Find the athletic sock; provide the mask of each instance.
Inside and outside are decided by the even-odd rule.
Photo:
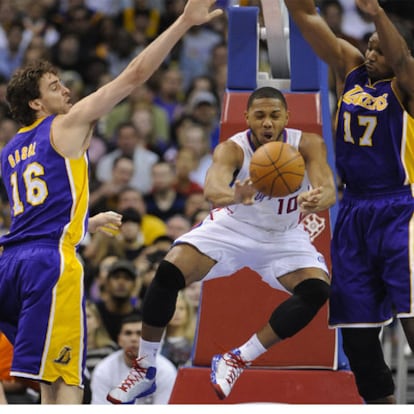
[[[160,346],[160,342],[152,342],[144,340],[141,337],[140,341],[139,352],[138,358],[144,357],[145,358],[143,362],[147,366],[156,366],[156,356],[159,350]]]
[[[256,334],[254,334],[247,342],[238,348],[240,351],[242,357],[245,361],[249,361],[250,362],[254,360],[267,351],[258,339]]]

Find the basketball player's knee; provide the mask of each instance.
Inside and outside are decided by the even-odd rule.
[[[307,279],[297,285],[291,297],[275,309],[269,320],[269,323],[273,330],[280,339],[284,339],[293,336],[310,322],[329,297],[330,292],[330,288],[329,284],[322,280],[318,279]]]
[[[344,351],[349,361],[351,369],[354,375],[358,390],[362,398],[367,402],[374,401],[393,395],[395,387],[391,371],[385,362],[379,336],[380,328],[363,329],[353,328],[342,329]]]
[[[166,326],[174,314],[178,292],[185,287],[185,279],[180,269],[173,264],[165,260],[162,260],[144,298],[143,307],[143,321],[150,326],[162,327]]]
[[[303,281],[296,286],[294,290],[294,295],[297,295],[303,299],[303,300],[310,308],[314,309],[315,314],[325,303],[328,299],[330,294],[330,285],[326,282],[322,280],[318,279],[308,279]]]

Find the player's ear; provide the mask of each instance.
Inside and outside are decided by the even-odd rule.
[[[290,111],[288,110],[286,110],[286,124],[284,125],[288,125],[290,115]]]
[[[29,107],[35,111],[39,111],[42,107],[42,105],[39,99],[34,99],[28,102]]]

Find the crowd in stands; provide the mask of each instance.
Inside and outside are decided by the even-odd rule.
[[[211,161],[212,151],[219,142],[219,121],[227,74],[227,22],[225,14],[208,25],[191,29],[178,44],[158,71],[107,116],[97,122],[89,152],[90,166],[90,215],[109,210],[117,211],[124,216],[120,232],[111,237],[102,233],[88,234],[79,251],[85,270],[86,313],[88,327],[87,362],[85,403],[106,403],[105,394],[124,377],[134,357],[141,329],[140,308],[145,291],[159,263],[175,238],[186,232],[208,214],[210,207],[203,195],[204,178]],[[5,96],[6,85],[15,69],[34,60],[47,59],[59,68],[61,81],[70,88],[72,101],[76,101],[118,75],[135,55],[175,20],[184,8],[185,0],[0,0],[0,150],[20,127],[10,116]],[[139,403],[167,403],[178,368],[190,364],[201,285],[196,283],[186,288],[178,298],[177,310],[168,327],[160,359],[159,393]],[[355,12],[353,0],[323,0],[318,2],[324,17],[362,48],[373,26],[359,15],[357,32],[353,23],[350,33],[346,32],[348,18]],[[8,402],[39,402],[33,384],[19,383],[6,375],[10,357],[0,360],[0,371]],[[0,233],[6,233],[10,222],[9,207],[4,190],[0,187]],[[0,355],[10,355],[12,350],[4,337],[0,337]],[[260,1],[246,0],[241,5],[260,6]]]

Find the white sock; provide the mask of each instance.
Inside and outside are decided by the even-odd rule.
[[[261,343],[258,338],[256,334],[254,334],[247,342],[238,348],[240,350],[242,358],[247,361],[252,361],[254,360],[267,351],[267,350]]]
[[[156,356],[159,350],[160,346],[160,342],[152,342],[144,340],[141,337],[140,342],[139,350],[138,357],[139,358],[144,357],[145,359],[145,365],[151,366],[155,366],[156,364]]]

